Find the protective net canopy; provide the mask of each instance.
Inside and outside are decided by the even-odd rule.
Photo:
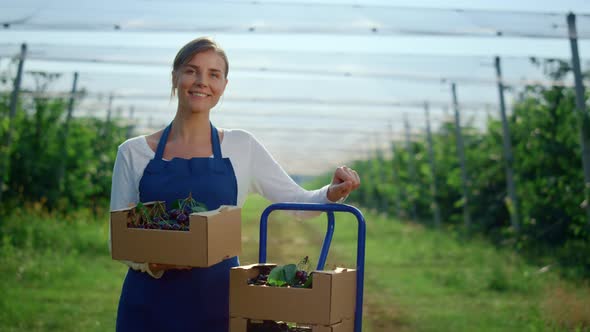
[[[405,44],[401,46],[393,36],[425,36],[431,40],[464,36],[489,42],[496,40],[543,38],[556,40],[532,40],[537,44],[556,43],[566,56],[554,59],[532,56],[504,56],[500,58],[508,112],[526,85],[573,86],[571,74],[556,80],[548,75],[563,63],[570,64],[567,13],[533,13],[500,11],[403,8],[379,5],[341,5],[298,3],[214,1],[111,1],[91,2],[23,0],[4,5],[0,15],[0,32],[13,38],[0,43],[0,73],[8,73],[0,87],[3,92],[10,92],[21,47],[19,36],[40,35],[35,42],[28,42],[21,94],[45,94],[69,98],[74,70],[79,73],[78,91],[84,91],[75,103],[74,116],[109,117],[134,125],[138,132],[146,133],[167,124],[174,116],[176,102],[171,97],[171,63],[180,45],[177,39],[195,35],[233,36],[250,43],[226,49],[230,62],[229,84],[222,99],[212,113],[212,121],[220,127],[246,129],[256,134],[290,172],[299,173],[310,168],[317,172],[362,155],[376,145],[404,139],[406,120],[412,137],[424,136],[426,124],[425,108],[429,110],[432,129],[455,119],[451,85],[455,84],[462,125],[484,129],[490,118],[499,118],[498,83],[491,46],[489,55],[469,55],[469,45],[451,54],[421,54]],[[369,53],[314,48],[318,40],[338,39],[362,50],[366,40],[375,40]],[[590,14],[576,13],[577,39],[590,39]],[[388,42],[408,53],[392,52]],[[582,70],[590,68],[582,53]],[[308,155],[323,156],[309,160]],[[288,43],[296,44],[285,50]]]
[[[396,7],[380,5],[348,5],[252,1],[254,2],[218,1],[197,2],[193,1],[122,1],[106,0],[98,2],[21,0],[4,6],[0,16],[0,22],[5,29],[46,30],[110,30],[133,31],[177,31],[207,33],[303,33],[357,35],[397,35],[401,34],[424,35],[493,36],[547,38],[565,38],[569,36],[566,13],[505,11],[491,10]],[[590,39],[590,14],[577,12],[577,39]]]
[[[470,93],[463,98],[462,102],[496,103],[495,89],[497,79],[494,64],[495,56],[468,56],[401,54],[365,54],[277,51],[268,50],[262,51],[237,49],[229,51],[230,65],[231,96],[248,96],[252,100],[266,101],[282,98],[286,103],[290,99],[310,99],[326,105],[331,100],[346,99],[362,91],[362,99],[369,101],[367,105],[404,100],[408,103],[421,104],[426,99],[438,101],[449,100],[445,88],[452,82],[464,87],[493,92],[486,95]],[[69,73],[74,68],[82,68],[80,78],[92,92],[105,94],[112,92],[121,95],[136,93],[158,98],[169,93],[171,64],[176,52],[175,48],[82,46],[63,44],[29,44],[27,54],[27,70],[43,70],[50,67],[55,71]],[[573,78],[569,75],[559,80],[551,79],[547,74],[561,62],[570,63],[570,59],[552,59],[509,56],[501,57],[502,81],[506,86],[516,89],[535,84],[544,85],[573,86]],[[0,45],[0,56],[15,58],[19,52],[19,44]],[[57,91],[67,91],[68,87],[57,82],[51,87]],[[322,96],[314,99],[309,96]]]

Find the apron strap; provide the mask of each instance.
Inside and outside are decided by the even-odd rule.
[[[161,160],[163,157],[163,155],[165,147],[169,134],[172,123],[170,123],[165,129],[159,141],[154,159],[157,160]]]
[[[211,129],[211,137],[212,147],[214,158],[219,159],[223,158],[222,157],[220,143],[217,129],[210,123]],[[162,159],[166,143],[168,138],[172,123],[165,128],[165,129],[159,141],[154,159],[156,160],[160,160]]]
[[[223,158],[222,157],[221,151],[219,138],[217,129],[211,124],[211,134],[212,148],[214,156],[214,158],[219,159]]]

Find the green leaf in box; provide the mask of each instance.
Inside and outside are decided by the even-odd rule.
[[[289,265],[279,266],[270,271],[268,278],[268,284],[271,286],[276,286],[280,287],[284,285],[291,284],[295,283],[295,276],[297,269],[295,264],[287,264]]]

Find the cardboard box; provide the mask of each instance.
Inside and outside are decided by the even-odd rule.
[[[354,324],[352,319],[348,319],[335,324],[327,326],[323,325],[309,325],[309,332],[354,332]],[[245,318],[232,317],[230,320],[230,332],[253,332],[251,330],[249,331],[248,326],[249,319]]]
[[[334,271],[314,271],[312,288],[295,288],[249,285],[248,280],[257,277],[259,269],[264,266],[277,266],[274,264],[255,264],[231,268],[230,273],[230,317],[260,320],[270,320],[329,326],[343,321],[347,319],[354,320],[356,293],[356,269],[338,269]]]
[[[131,228],[127,227],[127,221],[135,215],[132,211],[135,207],[111,211],[111,232],[112,258],[116,260],[127,260],[137,262],[143,262],[182,265],[196,267],[208,267],[220,262],[226,258],[241,255],[241,209],[234,206],[223,206],[216,210],[191,214],[189,218],[189,231]],[[143,204],[150,210],[154,206],[155,202]]]

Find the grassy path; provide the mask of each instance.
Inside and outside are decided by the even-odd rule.
[[[374,332],[397,331],[562,331],[567,329],[558,326],[590,326],[590,294],[588,285],[574,284],[562,281],[554,270],[528,265],[510,251],[498,250],[480,239],[460,240],[448,234],[425,229],[417,225],[402,223],[367,213],[367,249],[365,282],[364,331]],[[106,217],[96,220],[83,213],[71,215],[56,222],[55,217],[32,212],[20,211],[0,223],[0,331],[113,331],[119,293],[126,270],[125,266],[110,259],[106,245],[108,236]],[[281,264],[295,262],[307,255],[316,263],[326,226],[325,216],[299,222],[282,212],[275,212],[269,224],[268,261]],[[337,214],[336,229],[327,266],[356,266],[356,220],[350,216]],[[260,197],[251,197],[243,209],[243,252],[240,263],[247,264],[258,262],[259,215],[268,203]]]
[[[577,285],[560,280],[556,272],[528,265],[510,250],[499,250],[482,239],[461,240],[451,235],[423,228],[419,225],[402,223],[369,213],[364,216],[367,222],[364,322],[365,331],[381,332],[392,331],[561,331],[583,326],[590,329],[590,292],[588,286]],[[325,216],[303,221],[297,221],[284,214],[269,223],[269,261],[280,263],[296,262],[306,255],[317,259],[327,224]],[[353,215],[336,213],[336,228],[327,266],[339,266],[354,267],[356,263],[357,223]],[[259,198],[251,198],[249,207],[264,206],[268,203]],[[258,240],[246,246],[257,248]]]

